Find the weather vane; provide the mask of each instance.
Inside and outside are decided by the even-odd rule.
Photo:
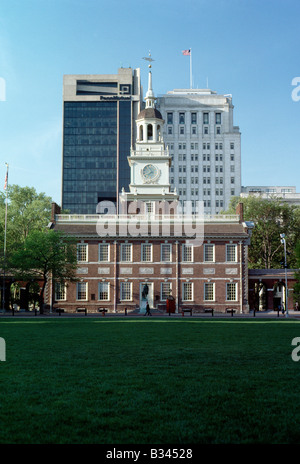
[[[151,68],[152,66],[151,67],[151,62],[155,61],[151,58],[151,54],[149,50],[149,56],[147,57],[143,57],[143,59],[149,62],[149,63],[148,67]]]

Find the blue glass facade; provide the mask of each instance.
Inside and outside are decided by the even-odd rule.
[[[98,203],[103,200],[116,201],[118,191],[124,187],[127,191],[130,180],[130,172],[127,159],[130,153],[131,139],[131,100],[124,101],[112,100],[113,101],[69,102],[64,103],[63,166],[63,177],[62,208],[76,214],[95,214]]]

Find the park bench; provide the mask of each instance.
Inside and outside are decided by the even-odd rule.
[[[65,311],[65,309],[63,308],[56,308],[56,312],[60,314],[59,315],[60,317],[62,312],[63,314]]]
[[[182,316],[184,316],[184,313],[190,313],[190,316],[192,316],[192,308],[182,308]]]
[[[98,312],[101,312],[104,317],[105,315],[105,313],[109,311],[107,310],[109,309],[100,307],[98,308]]]
[[[233,315],[236,311],[236,309],[232,308],[226,308],[226,313],[231,313],[232,318],[233,316]]]
[[[214,309],[212,308],[204,308],[204,312],[207,313],[211,313],[213,318],[214,314]]]
[[[85,307],[78,307],[77,309],[76,307],[76,312],[84,312],[86,316],[87,314],[87,308]]]

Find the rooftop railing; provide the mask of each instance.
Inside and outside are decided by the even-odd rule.
[[[150,213],[148,214],[118,214],[120,215],[110,214],[82,215],[78,214],[60,214],[55,216],[56,222],[66,222],[94,223],[99,221],[112,221],[123,222],[131,220],[147,221],[174,222],[185,221],[183,222],[192,221],[199,221],[215,223],[239,222],[239,216],[235,214],[225,215],[216,215],[204,214],[203,216],[194,214],[178,214],[174,215],[160,214],[154,214]]]

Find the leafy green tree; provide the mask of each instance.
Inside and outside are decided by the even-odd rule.
[[[299,303],[300,305],[300,241],[298,241],[296,247],[296,251],[295,251],[297,262],[297,267],[298,271],[295,274],[296,279],[296,283],[294,286],[294,291],[293,293],[294,301]]]
[[[249,268],[278,268],[282,267],[284,259],[284,253],[283,246],[280,241],[280,234],[284,233],[286,235],[287,253],[287,264],[290,269],[296,266],[295,248],[297,239],[300,235],[300,208],[283,203],[278,198],[267,199],[263,199],[259,197],[250,196],[246,198],[236,197],[232,198],[228,211],[225,213],[235,213],[237,204],[242,202],[244,209],[244,220],[251,221],[255,223],[251,238],[251,244],[249,248]]]
[[[49,223],[51,215],[51,211],[52,199],[44,193],[37,193],[35,189],[31,187],[21,187],[17,185],[8,186],[7,197],[8,195],[7,222],[7,252],[9,253],[12,249],[16,249],[26,238],[30,232],[37,230],[43,230]],[[2,191],[0,194],[0,234],[1,244],[4,240],[5,214],[5,195]],[[4,248],[2,246],[1,253]]]
[[[30,281],[36,279],[41,280],[43,284],[40,295],[40,311],[43,312],[44,294],[47,283],[51,277],[56,282],[64,283],[68,281],[76,281],[77,256],[76,251],[76,243],[74,239],[60,232],[56,232],[48,229],[43,231],[41,230],[34,231],[28,234],[24,241],[17,250],[12,253],[9,259],[9,269],[14,273],[16,280]]]

